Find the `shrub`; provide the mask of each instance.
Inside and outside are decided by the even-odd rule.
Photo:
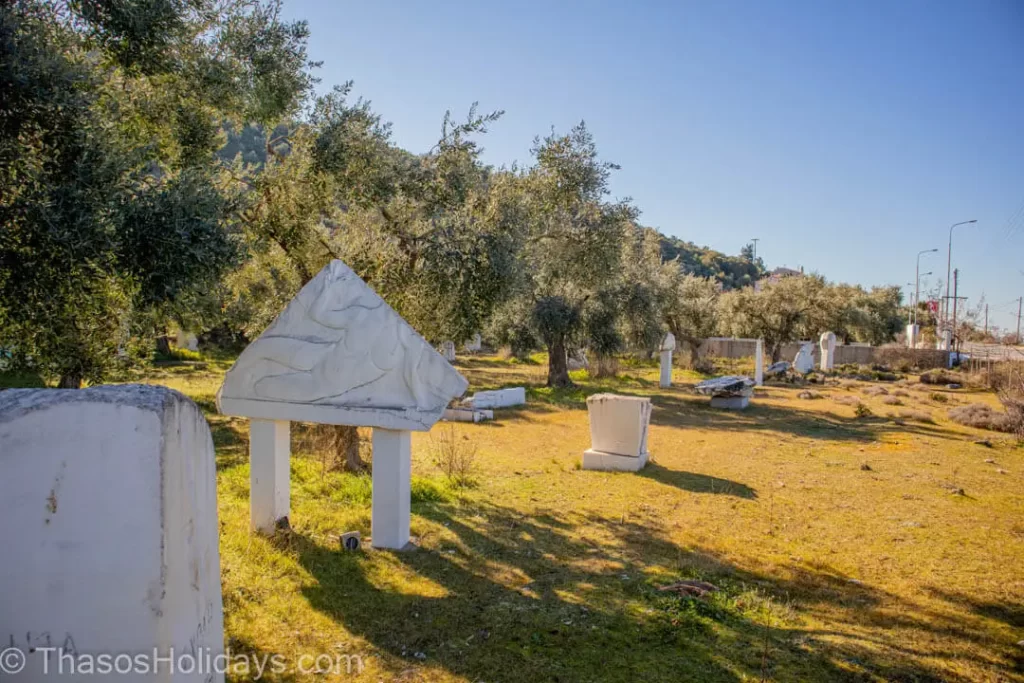
[[[950,409],[947,416],[955,423],[976,428],[1002,432],[1011,432],[1011,420],[1009,415],[994,411],[989,405],[975,403]]]
[[[453,487],[468,487],[475,484],[476,461],[477,449],[475,444],[466,436],[457,434],[453,424],[444,429],[438,430],[437,437],[431,434],[429,450],[431,461],[444,475]]]
[[[887,405],[900,406],[904,404],[900,399],[895,396],[887,396],[882,399],[883,403]]]
[[[861,403],[860,399],[854,396],[841,396],[837,398],[836,397],[835,402],[844,405],[853,406],[857,405]]]
[[[1015,434],[1019,438],[1024,440],[1024,371],[1014,368],[1004,373],[1000,373],[996,388],[998,393],[999,399],[1007,413],[1008,431]]]
[[[911,410],[904,410],[899,412],[899,417],[908,420],[930,424],[934,424],[934,419],[931,414],[923,411]]]
[[[948,403],[949,399],[947,395],[936,392],[933,392],[929,394],[928,398],[933,401],[940,403]]]
[[[924,384],[935,385],[944,385],[952,383],[960,383],[961,381],[959,377],[943,370],[931,370],[920,375],[920,382]]]
[[[870,386],[865,388],[863,393],[869,396],[882,396],[890,394],[884,387],[876,386]]]
[[[907,391],[900,389],[892,391],[892,395],[896,397],[907,398],[911,396]]]
[[[806,390],[797,394],[798,399],[810,400],[814,400],[823,398],[822,394],[814,391]]]
[[[858,403],[855,407],[854,413],[857,418],[866,418],[872,416],[873,414],[870,408],[866,405],[862,403]]]

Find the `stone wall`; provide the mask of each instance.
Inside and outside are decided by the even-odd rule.
[[[753,357],[757,341],[756,339],[750,339],[715,337],[705,340],[700,349],[700,356],[705,357],[711,355],[723,358],[744,358]],[[880,348],[861,344],[837,344],[835,365],[850,364],[868,365],[878,361]],[[923,367],[944,367],[946,352],[934,349],[907,349]],[[793,342],[782,345],[780,356],[781,360],[792,361],[799,350],[802,342]],[[813,350],[815,366],[820,366],[820,345],[813,341]]]

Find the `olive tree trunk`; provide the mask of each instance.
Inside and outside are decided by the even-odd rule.
[[[573,386],[568,373],[567,353],[564,336],[558,336],[553,340],[549,346],[549,358],[547,386],[555,388],[569,387]]]

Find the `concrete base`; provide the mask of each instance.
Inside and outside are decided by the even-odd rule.
[[[273,534],[280,519],[288,517],[290,506],[290,422],[285,420],[250,419],[250,530],[268,534]]]
[[[493,419],[493,410],[487,410],[455,407],[457,408],[452,408],[446,409],[442,417],[443,420],[450,421],[471,422],[475,423]]]
[[[614,454],[588,449],[583,453],[582,469],[587,470],[620,471],[638,471],[645,466],[649,458],[649,453],[645,451],[638,457]]]
[[[672,351],[670,350],[660,351],[660,373],[659,386],[662,388],[668,388],[672,386]]]
[[[745,409],[750,404],[751,396],[742,396],[720,397],[711,397],[710,405],[714,408],[737,410]]]
[[[372,434],[372,447],[373,459],[372,478],[373,484],[371,530],[371,547],[402,550],[410,543],[411,470],[411,432],[374,428]]]

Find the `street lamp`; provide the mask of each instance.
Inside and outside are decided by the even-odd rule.
[[[915,274],[915,302],[913,323],[915,330],[915,337],[918,320],[918,316],[917,305],[919,301],[920,269],[920,258],[923,254],[939,252],[937,248],[932,248],[934,249],[922,250],[917,254]]]
[[[943,307],[943,321],[944,325],[948,324],[949,291],[950,287],[951,259],[951,249],[953,229],[957,226],[976,223],[976,218],[951,225],[949,229],[949,238],[947,254],[947,268],[946,289]]]

